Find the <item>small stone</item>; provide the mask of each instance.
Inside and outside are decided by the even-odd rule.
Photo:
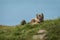
[[[39,30],[36,35],[33,35],[33,39],[36,40],[46,40],[47,38],[47,31],[45,30]]]

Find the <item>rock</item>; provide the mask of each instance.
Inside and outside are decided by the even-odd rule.
[[[33,35],[33,39],[36,40],[46,40],[48,38],[47,33],[47,31],[45,30],[40,30],[36,33],[38,34]]]

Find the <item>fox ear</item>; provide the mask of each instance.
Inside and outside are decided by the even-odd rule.
[[[38,14],[36,14],[36,18],[38,18]]]
[[[38,15],[39,14],[36,14],[36,18]]]
[[[43,16],[43,13],[40,14]]]

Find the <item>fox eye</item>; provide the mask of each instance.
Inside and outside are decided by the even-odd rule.
[[[39,14],[39,16],[40,16],[40,15]]]

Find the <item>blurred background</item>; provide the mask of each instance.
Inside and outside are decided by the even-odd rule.
[[[44,18],[45,20],[50,19],[52,19],[60,17],[60,0],[0,0],[0,25],[17,25],[18,24],[24,19],[28,22],[33,18],[35,18],[35,15],[38,13],[43,13],[44,14]]]

